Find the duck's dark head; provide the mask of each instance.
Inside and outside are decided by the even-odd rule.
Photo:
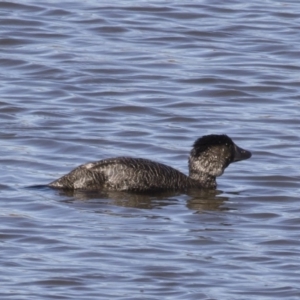
[[[202,181],[206,174],[209,178],[214,178],[222,175],[225,169],[230,163],[239,161],[247,159],[251,157],[251,152],[250,152],[239,147],[226,135],[208,135],[200,138],[196,140],[190,153],[189,162],[189,168],[190,176],[195,179]]]

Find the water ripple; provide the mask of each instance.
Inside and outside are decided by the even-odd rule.
[[[299,298],[298,278],[299,254],[299,142],[299,5],[297,1],[253,1],[249,2],[187,1],[183,2],[131,1],[50,1],[46,3],[19,0],[0,2],[1,42],[0,56],[1,74],[0,128],[1,140],[1,233],[1,299],[74,299],[80,297],[86,299],[242,299]],[[150,158],[173,166],[186,173],[188,153],[195,139],[208,133],[227,133],[240,145],[253,153],[251,160],[231,165],[218,181],[218,190],[185,195],[164,193],[157,195],[137,195],[125,193],[85,193],[81,191],[66,193],[51,190],[42,186],[82,163],[113,156],[127,155]]]

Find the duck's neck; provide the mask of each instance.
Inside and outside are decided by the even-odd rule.
[[[198,182],[201,186],[202,187],[206,188],[215,189],[217,186],[216,181],[216,177],[202,172],[196,172],[190,171],[189,173],[189,177],[194,180]]]
[[[209,153],[204,154],[200,157],[195,155],[194,151],[196,150],[192,149],[189,159],[188,163],[189,167],[189,177],[195,181],[201,186],[205,188],[215,189],[217,186],[216,181],[216,177],[221,175],[223,172],[222,165],[222,161],[216,161],[215,157],[211,157]]]

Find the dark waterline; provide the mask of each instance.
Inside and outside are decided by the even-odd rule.
[[[131,1],[66,1],[41,3],[36,1],[0,2],[1,81],[0,120],[1,148],[1,248],[0,265],[1,299],[111,299],[278,299],[298,299],[300,295],[299,284],[300,231],[299,204],[299,123],[299,40],[300,4],[296,1],[235,2],[187,1],[183,2]],[[48,189],[47,184],[82,163],[118,156],[143,157],[167,164],[187,174],[187,157],[194,140],[200,136],[213,133],[229,135],[238,144],[254,153],[250,160],[231,165],[218,180],[218,191],[205,191],[188,194],[164,194],[136,195],[129,193],[70,193]]]

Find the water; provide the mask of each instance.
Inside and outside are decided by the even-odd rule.
[[[44,1],[0,1],[0,63],[1,67],[0,98],[1,169],[0,294],[2,299],[184,299],[299,299],[300,262],[299,143],[300,5],[298,1],[194,1]],[[249,160],[231,165],[218,180],[218,192],[183,195],[132,195],[124,193],[96,194],[65,194],[45,188],[33,189],[27,186],[48,183],[82,163],[114,156],[128,155],[148,158],[168,164],[186,173],[188,153],[195,139],[208,133],[226,133],[240,146],[251,151],[254,156]]]

